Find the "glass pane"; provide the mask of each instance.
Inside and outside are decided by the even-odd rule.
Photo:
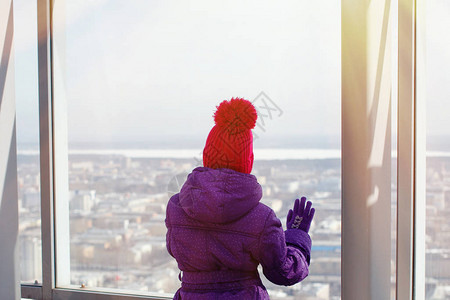
[[[450,124],[449,113],[450,86],[448,82],[450,75],[450,37],[447,32],[450,27],[450,21],[448,17],[450,13],[450,2],[443,0],[425,1],[426,15],[425,34],[424,46],[425,52],[426,73],[423,77],[425,81],[425,93],[427,109],[427,131],[426,190],[426,299],[450,299],[450,262],[449,258],[450,252],[450,220],[449,216],[450,208]]]
[[[22,283],[42,282],[41,224],[40,205],[40,172],[39,149],[39,120],[38,97],[38,73],[37,50],[37,18],[36,1],[14,0],[14,30],[15,54],[16,114],[18,162],[19,227],[19,257]]]
[[[56,146],[60,148],[57,168],[66,168],[67,187],[63,181],[55,187],[60,190],[57,200],[57,223],[69,219],[68,233],[59,232],[56,239],[70,242],[70,257],[57,263],[69,267],[56,284],[131,290],[135,293],[174,293],[180,286],[176,261],[167,253],[165,241],[165,209],[170,196],[178,192],[188,173],[202,164],[202,151],[208,134],[213,125],[213,112],[220,101],[238,96],[253,101],[259,112],[259,120],[254,132],[255,160],[252,173],[256,175],[264,190],[263,202],[273,208],[283,224],[295,199],[303,195],[312,200],[317,210],[312,229],[313,248],[310,275],[305,281],[292,287],[277,286],[264,280],[272,299],[283,299],[287,296],[321,299],[340,299],[340,226],[341,222],[340,115],[340,2],[258,2],[236,1],[221,2],[201,1],[180,2],[162,1],[56,1],[54,11],[55,103],[58,120]]]

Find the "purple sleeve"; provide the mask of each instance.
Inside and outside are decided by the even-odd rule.
[[[263,272],[267,279],[276,284],[289,286],[298,283],[308,276],[309,270],[309,265],[308,261],[311,243],[309,235],[305,236],[294,233],[290,233],[291,230],[286,231],[286,237],[280,221],[276,216],[272,209],[266,220],[263,232],[260,237],[259,246],[259,253],[258,258],[263,268]]]
[[[296,229],[287,229],[285,232],[286,245],[291,246],[298,248],[304,255],[309,266],[310,262],[311,243],[311,239],[309,235],[309,234],[302,230]]]

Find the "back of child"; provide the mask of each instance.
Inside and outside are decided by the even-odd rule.
[[[166,221],[167,230],[166,241],[168,251],[176,260],[181,271],[181,287],[175,295],[173,299],[269,299],[269,295],[261,281],[257,268],[261,263],[265,277],[272,282],[279,285],[293,285],[307,277],[309,271],[311,240],[308,232],[315,211],[310,202],[303,198],[295,201],[294,208],[289,211],[287,218],[287,230],[283,231],[281,223],[272,209],[261,203],[262,189],[254,175],[250,174],[253,164],[253,139],[251,130],[255,127],[257,116],[255,108],[248,100],[236,98],[220,103],[214,117],[216,124],[208,136],[203,153],[203,167],[197,167],[188,176],[180,192],[171,197],[167,206]]]

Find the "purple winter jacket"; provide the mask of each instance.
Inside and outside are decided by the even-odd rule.
[[[166,241],[168,252],[175,258],[182,273],[181,286],[173,299],[269,299],[269,295],[261,281],[257,270],[258,264],[262,265],[264,274],[268,280],[279,285],[292,285],[301,281],[308,275],[311,244],[310,236],[300,229],[289,229],[283,232],[281,223],[271,208],[259,202],[262,196],[262,189],[254,175],[242,173],[229,169],[214,169],[206,167],[197,167],[188,176],[180,192],[172,196],[168,203],[165,222],[167,229]]]

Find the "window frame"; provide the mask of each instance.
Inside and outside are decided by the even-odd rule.
[[[424,180],[422,183],[424,173],[425,145],[416,143],[418,139],[424,140],[425,128],[424,113],[421,108],[424,104],[416,99],[418,88],[416,75],[418,64],[416,57],[418,52],[416,48],[417,40],[423,37],[423,32],[418,32],[416,26],[416,18],[423,19],[423,0],[398,0],[398,20],[399,24],[398,49],[399,57],[406,57],[398,62],[398,152],[397,227],[397,273],[396,287],[397,299],[424,299],[424,270],[425,260],[424,251],[425,227]],[[144,295],[124,294],[104,289],[92,291],[81,288],[60,288],[55,286],[58,267],[55,249],[57,243],[55,216],[55,140],[55,115],[54,108],[53,63],[52,8],[54,1],[46,0],[37,0],[38,26],[39,105],[40,135],[42,250],[42,262],[43,282],[39,285],[21,285],[22,297],[37,299],[99,299],[103,300],[166,299],[170,298],[156,295]],[[354,238],[345,234],[349,231],[342,227],[343,243],[357,243],[361,237]],[[353,5],[358,6],[361,0],[342,0],[342,16],[346,13],[345,8]],[[355,283],[342,280],[342,296],[346,289],[354,289]],[[353,267],[349,261],[342,259],[341,263],[343,274]],[[342,215],[355,213],[351,203],[343,206]],[[350,177],[355,175],[354,170],[342,168],[342,176]],[[344,111],[341,119],[354,116],[355,112],[344,115]],[[346,137],[342,136],[344,153],[347,142]],[[362,9],[352,14],[365,13]],[[345,71],[341,76],[350,76]],[[367,21],[367,15],[361,17]],[[342,190],[343,195],[347,192]]]
[[[398,57],[403,59],[398,59],[398,118],[397,167],[397,216],[396,293],[397,299],[425,299],[425,225],[426,211],[425,207],[426,193],[425,167],[426,163],[426,131],[424,87],[424,80],[417,80],[424,70],[424,49],[418,48],[417,45],[423,44],[424,36],[423,26],[425,19],[425,2],[421,0],[399,0],[398,24]]]

